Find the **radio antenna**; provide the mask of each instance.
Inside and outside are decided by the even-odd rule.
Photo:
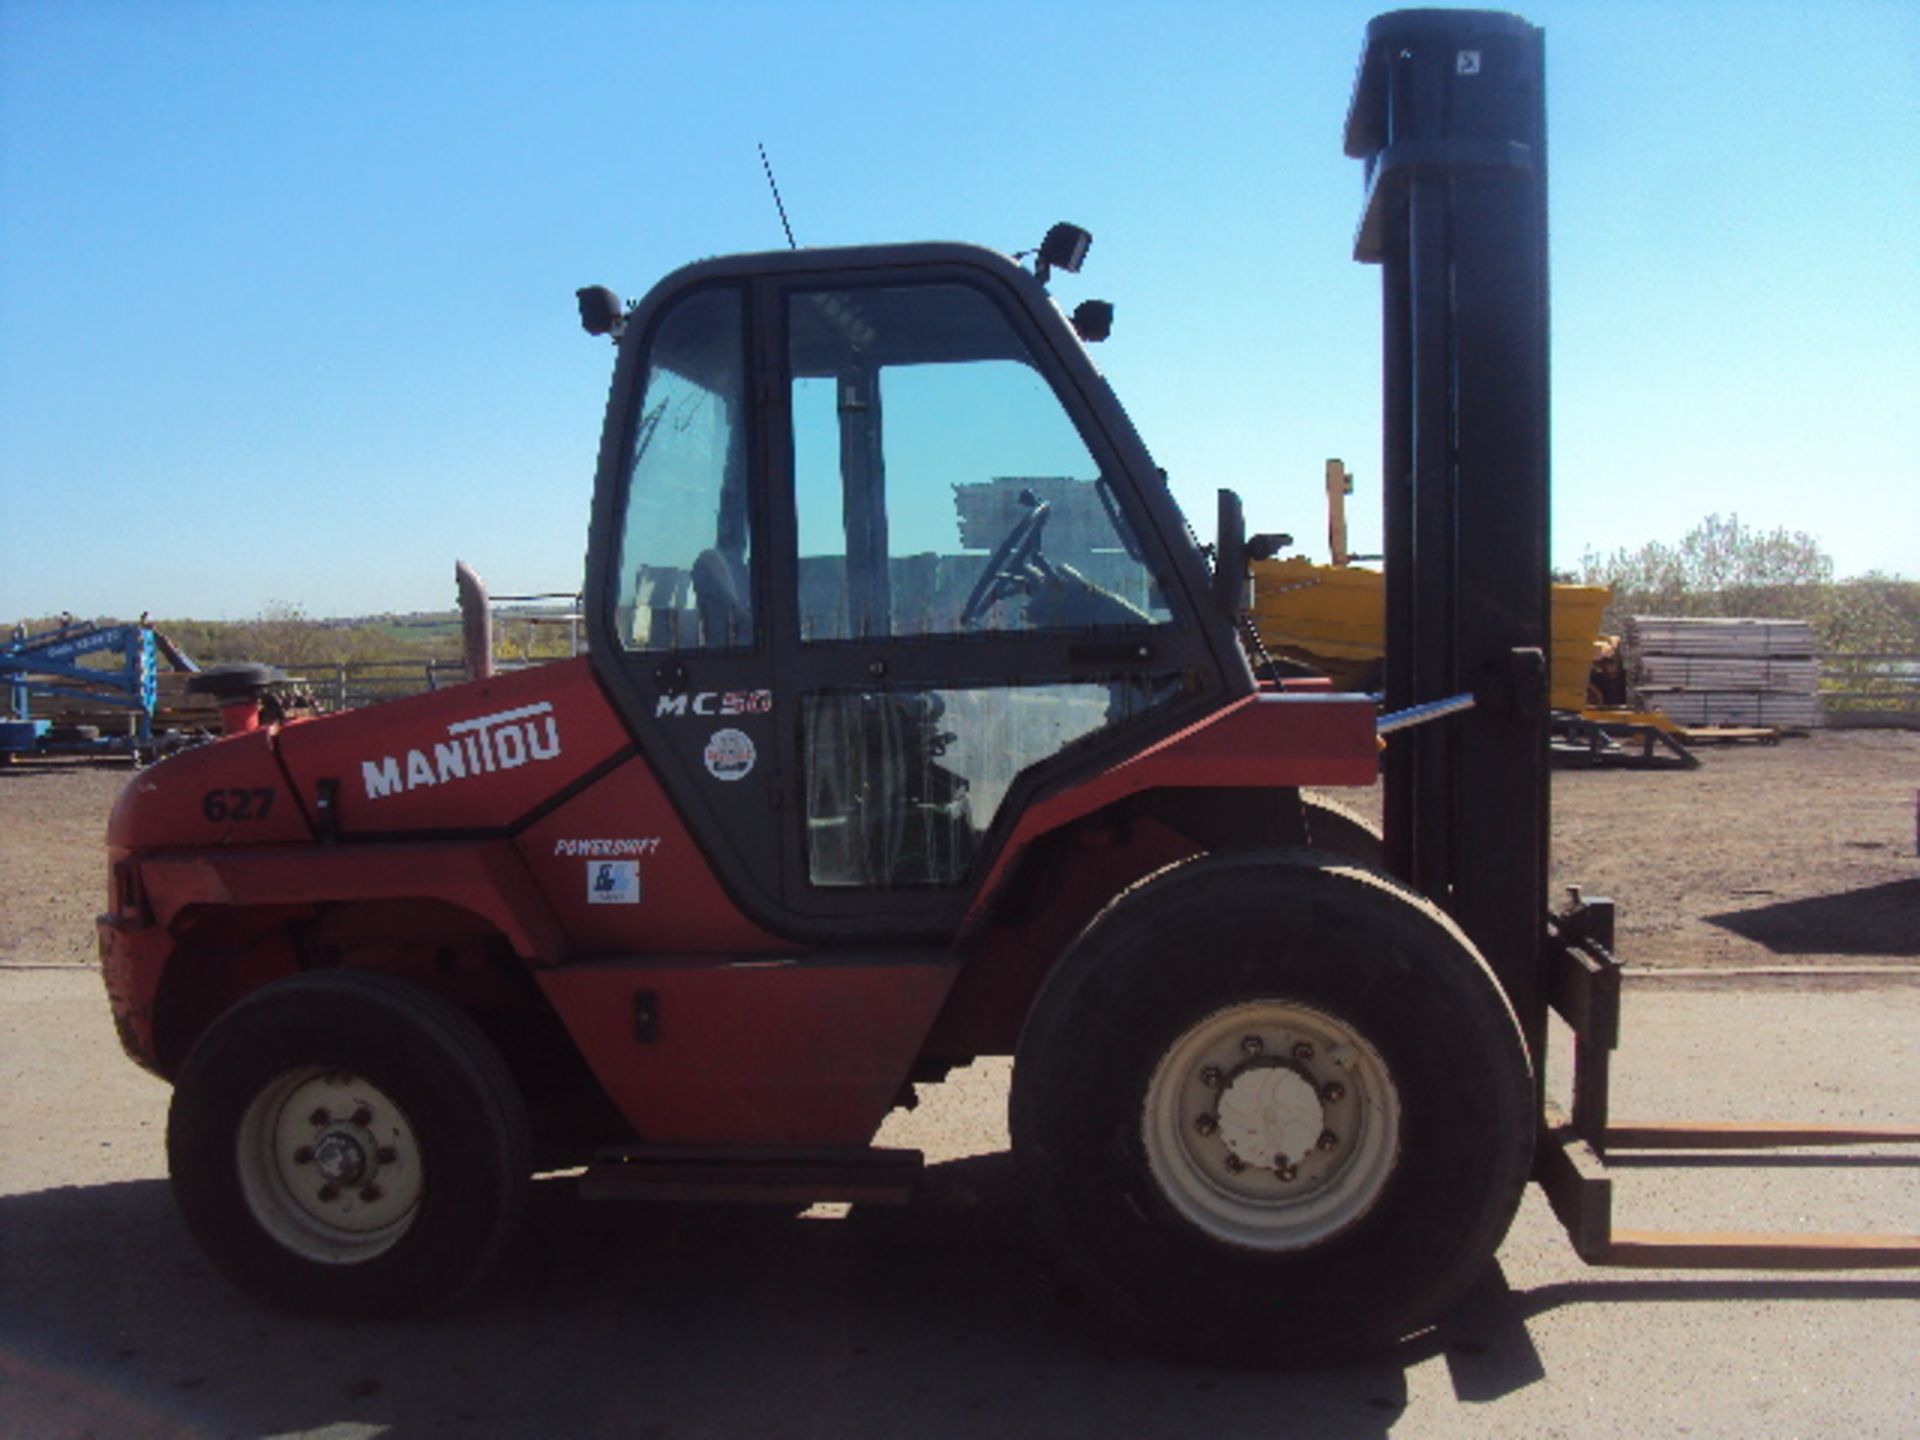
[[[763,166],[790,249],[798,249],[793,234],[764,143],[758,143],[758,149]]]

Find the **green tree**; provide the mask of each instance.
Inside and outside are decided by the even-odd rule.
[[[330,632],[327,626],[311,619],[297,604],[276,600],[270,602],[259,616],[237,626],[231,640],[243,650],[242,658],[291,667],[337,663],[343,658],[337,632]]]
[[[1830,592],[1817,621],[1825,648],[1829,650],[1881,654],[1920,654],[1920,584],[1874,572],[1829,588]]]
[[[1737,514],[1725,516],[1710,514],[1674,545],[1655,542],[1602,556],[1590,549],[1581,559],[1583,583],[1612,585],[1615,594],[1608,621],[1610,626],[1627,613],[1702,616],[1765,615],[1782,618],[1814,618],[1821,606],[1821,594],[1833,581],[1833,564],[1813,535],[1777,528],[1766,533],[1744,525]]]

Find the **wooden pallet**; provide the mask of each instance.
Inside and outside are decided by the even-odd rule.
[[[1731,725],[1677,726],[1676,733],[1683,742],[1690,745],[1726,743],[1744,743],[1777,744],[1785,732],[1781,728]]]

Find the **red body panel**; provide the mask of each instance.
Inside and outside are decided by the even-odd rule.
[[[486,922],[532,967],[549,967],[593,955],[757,954],[777,943],[744,919],[726,895],[643,760],[631,756],[582,786],[631,744],[583,662],[567,662],[374,708],[245,734],[180,754],[140,775],[123,791],[110,823],[113,907],[98,925],[103,970],[124,1046],[141,1063],[155,1064],[154,1007],[170,968],[200,964],[193,947],[211,918],[250,911],[305,922],[342,903],[432,901],[457,906]],[[829,1103],[837,1131],[864,1120],[873,1103],[889,1102],[945,987],[945,978],[923,1013],[913,1012],[903,1060],[889,1055],[852,1087],[859,1103]],[[632,888],[606,903],[589,892],[598,865],[631,866]],[[308,823],[323,779],[338,779],[333,844]],[[506,832],[550,804],[555,807],[511,839]],[[617,1059],[606,1070],[616,1095],[626,1077]],[[232,971],[214,967],[204,983]]]
[[[744,918],[725,893],[646,762],[635,756],[519,834],[514,843],[578,956],[694,953],[751,953],[769,950],[780,943]]]
[[[858,1146],[868,1142],[897,1097],[955,974],[953,965],[912,963],[826,964],[749,961],[730,963],[575,965],[539,973],[540,983],[595,1073],[639,1138],[649,1143],[739,1146]],[[653,1039],[638,1039],[636,997],[645,996]]]
[[[957,964],[901,953],[817,960],[751,923],[731,900],[644,760],[582,661],[549,666],[351,713],[233,737],[154,766],[124,791],[110,826],[118,894],[99,931],[107,984],[128,1050],[152,1064],[154,1007],[168,966],[197,962],[190,946],[209,918],[255,909],[267,924],[327,923],[329,906],[435,900],[479,916],[526,962],[592,1071],[641,1140],[658,1144],[858,1146],[872,1138],[941,1018],[939,1055],[1007,1047],[1032,991],[1078,921],[1129,876],[1182,850],[1180,837],[1148,827],[1121,854],[1076,854],[1078,881],[1012,927],[982,928],[989,896],[1028,843],[1133,793],[1165,788],[1369,784],[1378,764],[1372,705],[1362,697],[1250,697],[1091,778],[1040,799],[1022,818],[973,911],[975,941],[1005,951],[956,991]],[[314,805],[326,779],[338,782],[332,824],[321,823]]]
[[[927,1041],[928,1052],[945,1058],[1013,1053],[1033,996],[1049,971],[1084,926],[1102,907],[1138,879],[1195,853],[1194,841],[1151,818],[1129,823],[1122,832],[1099,825],[1076,830],[1071,843],[1050,855],[1042,899],[984,925],[966,949],[967,960]]]
[[[258,849],[209,854],[160,854],[141,857],[140,870],[147,902],[160,926],[169,927],[191,906],[288,906],[343,900],[440,899],[471,911],[490,922],[525,959],[552,964],[567,958],[567,939],[509,843],[503,839],[439,843]]]
[[[968,916],[970,928],[986,917],[990,901],[1025,847],[1037,838],[1132,794],[1164,788],[1271,788],[1369,785],[1378,777],[1378,743],[1374,702],[1365,695],[1289,695],[1264,692],[1241,700],[1092,777],[1036,800],[1023,814]]]
[[[279,730],[280,759],[309,805],[322,778],[338,779],[337,824],[341,834],[497,829],[522,818],[631,743],[583,659],[537,667]]]
[[[97,921],[97,934],[103,975],[118,1036],[127,1055],[149,1069],[155,1068],[156,1053],[153,1006],[165,965],[174,948],[173,938],[163,929],[102,914]]]
[[[567,958],[568,940],[509,843],[504,840],[397,845],[236,847],[223,850],[111,851],[115,870],[137,866],[137,899],[99,917],[97,927],[103,975],[123,1045],[131,1057],[150,1068],[156,1061],[153,1006],[169,966],[195,963],[179,949],[191,926],[188,915],[241,911],[281,912],[287,918],[311,916],[319,905],[338,901],[439,900],[467,909],[497,930],[521,957],[534,964],[556,964]]]
[[[312,835],[306,815],[275,760],[269,733],[257,730],[184,751],[150,769],[135,774],[118,796],[108,824],[107,843],[111,850],[241,846],[309,841]]]

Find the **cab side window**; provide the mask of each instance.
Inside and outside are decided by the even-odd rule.
[[[742,298],[734,288],[695,292],[674,304],[659,321],[650,340],[647,375],[634,433],[618,566],[615,627],[622,644],[634,651],[745,649],[756,643],[748,473],[748,422]]]
[[[986,295],[963,284],[801,292],[788,305],[795,496],[799,538],[799,626],[802,642],[1017,632],[1127,629],[1164,623],[1170,616],[1155,577],[1140,555],[1111,486],[1014,327]]]

